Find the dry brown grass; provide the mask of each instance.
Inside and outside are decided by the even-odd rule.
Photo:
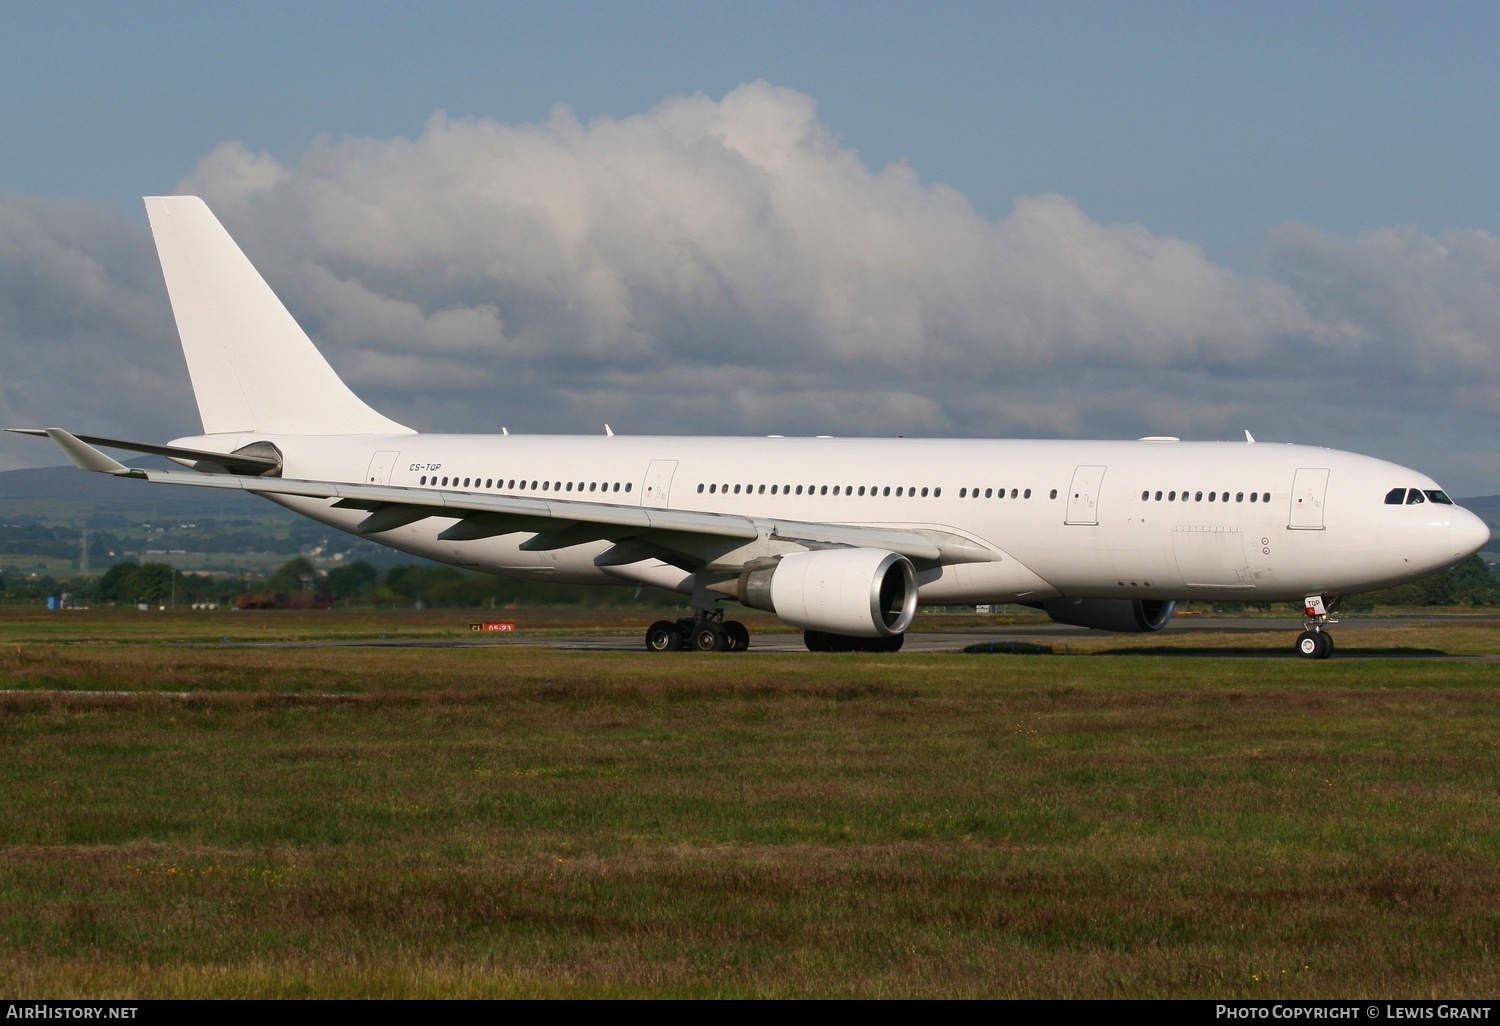
[[[56,641],[0,669],[0,709],[0,984],[8,993],[47,996],[981,995],[986,996],[1489,996],[1500,986],[1500,748],[1493,664],[1467,660],[1373,659],[1307,663],[1290,658],[745,655],[725,658],[531,649],[277,649]],[[1431,647],[1497,649],[1473,623],[1415,633]]]

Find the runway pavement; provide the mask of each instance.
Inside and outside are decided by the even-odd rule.
[[[1112,634],[1052,623],[997,624],[953,630],[909,631],[902,652],[961,652],[977,644],[1002,649],[1011,643],[1025,650],[1045,647],[1055,654],[1068,654],[1070,643],[1087,638],[1090,650],[1100,655],[1096,642],[1102,638],[1115,640],[1108,653],[1126,655],[1210,655],[1220,657],[1263,657],[1277,654],[1279,649],[1266,647],[1267,637],[1284,636],[1284,654],[1294,659],[1293,644],[1302,627],[1300,617],[1176,617],[1157,634]],[[546,633],[529,634],[523,629],[515,633],[433,638],[376,638],[248,643],[254,647],[309,648],[344,647],[458,648],[477,647],[518,647],[589,651],[644,651],[644,638],[638,634]],[[1339,645],[1334,658],[1448,658],[1500,660],[1500,656],[1452,656],[1438,651],[1392,647],[1380,634],[1419,623],[1460,621],[1451,615],[1410,615],[1391,617],[1356,617],[1343,620],[1330,628]],[[807,652],[800,632],[752,631],[752,652]],[[1246,634],[1246,647],[1194,647],[1185,636],[1193,633]],[[1493,623],[1491,617],[1475,617]]]

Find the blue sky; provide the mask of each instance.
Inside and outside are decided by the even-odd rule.
[[[90,4],[9,2],[0,25],[0,195],[12,208],[10,263],[1,258],[0,349],[24,360],[29,345],[94,347],[125,363],[165,324],[158,282],[131,265],[150,256],[139,195],[197,187],[279,288],[272,262],[323,266],[339,283],[415,307],[429,324],[439,309],[484,309],[484,281],[443,293],[436,278],[392,281],[397,260],[368,259],[276,227],[271,210],[226,186],[226,142],[275,165],[280,199],[309,214],[314,181],[381,206],[392,201],[362,184],[389,173],[389,143],[404,138],[435,154],[429,119],[542,133],[565,104],[594,142],[570,153],[591,168],[620,167],[607,139],[683,96],[720,104],[748,83],[768,83],[778,116],[805,102],[834,162],[798,172],[818,178],[819,211],[887,202],[941,255],[943,223],[992,256],[1027,232],[1070,233],[1104,249],[1052,254],[1060,268],[1079,266],[1171,249],[1198,320],[1167,304],[1171,280],[1135,285],[1121,338],[1095,338],[1081,325],[1045,360],[1028,334],[1000,325],[990,349],[982,318],[1005,321],[1007,307],[976,309],[946,350],[942,330],[887,343],[924,348],[933,364],[985,357],[1031,372],[1054,408],[1030,418],[980,415],[985,394],[952,400],[943,381],[887,354],[863,382],[911,414],[907,433],[1161,433],[1230,438],[1224,411],[1263,434],[1369,451],[1448,475],[1456,491],[1500,491],[1494,380],[1476,372],[1493,355],[1500,209],[1500,133],[1493,128],[1500,91],[1500,5],[1475,3],[862,3]],[[526,387],[506,396],[512,419],[545,430],[592,430],[568,418],[630,382],[611,369],[610,339],[649,361],[680,349],[667,324],[740,339],[733,397],[685,379],[670,417],[658,399],[616,410],[646,430],[866,432],[876,426],[840,388],[862,356],[812,307],[790,314],[738,279],[730,305],[675,306],[600,248],[629,310],[616,321],[596,316],[587,355],[531,367]],[[580,324],[528,312],[548,305],[503,275],[488,282],[501,308],[492,340],[514,360],[522,340],[565,350]],[[135,309],[117,334],[67,307],[69,253],[83,254]],[[434,428],[472,427],[478,398],[442,397],[437,383],[410,390],[372,370],[356,386],[391,406],[434,411]],[[94,430],[170,432],[192,409],[145,382],[135,395],[152,413],[96,408]],[[359,322],[329,294],[287,300],[340,366],[340,323]],[[37,373],[0,393],[0,412],[27,423],[58,407],[40,393],[70,387]],[[917,287],[915,321],[939,322],[958,266]],[[776,328],[822,355],[792,381],[772,358]],[[885,294],[913,279],[896,266],[862,270],[850,294]],[[976,224],[948,223],[932,188],[941,183],[972,204]],[[996,407],[1032,401],[999,371],[987,377]],[[431,194],[446,187],[431,166],[388,188]],[[526,405],[548,373],[576,376],[534,412]],[[895,161],[910,167],[916,191],[872,184]],[[1007,256],[975,257],[999,283],[1020,289]],[[0,466],[49,459],[6,441]],[[1245,319],[1219,348],[1212,327],[1219,316]],[[1123,263],[1110,281],[1145,282],[1143,267]],[[715,276],[762,265],[712,257]],[[711,139],[728,106],[693,121]],[[170,361],[141,356],[131,365],[178,375]],[[816,268],[848,257],[797,250]],[[1045,195],[1065,198],[1079,217],[1060,206],[1024,206]],[[474,161],[513,159],[516,139]],[[855,159],[870,181],[834,170]],[[1201,267],[1170,245],[1201,247]],[[1390,298],[1420,278],[1404,307]],[[1071,298],[1069,310],[1099,298],[1096,291]],[[417,326],[410,351],[432,346]]]
[[[262,3],[8,3],[0,77],[0,186],[12,192],[102,197],[139,217],[138,195],[167,188],[218,143],[230,140],[291,160],[317,137],[413,135],[435,109],[512,123],[544,120],[555,103],[569,104],[581,119],[629,116],[676,94],[720,95],[758,78],[811,95],[823,120],[872,167],[906,159],[924,179],[953,184],[990,217],[1003,216],[1016,196],[1059,191],[1104,223],[1134,222],[1197,242],[1218,259],[1237,260],[1286,219],[1341,232],[1412,223],[1427,231],[1500,224],[1500,133],[1493,127],[1500,90],[1500,7],[1490,3],[555,3]]]

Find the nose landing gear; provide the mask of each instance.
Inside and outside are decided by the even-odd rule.
[[[1328,659],[1334,651],[1334,642],[1326,627],[1337,622],[1330,614],[1337,610],[1339,598],[1333,597],[1325,603],[1323,596],[1315,595],[1306,597],[1304,604],[1304,630],[1297,638],[1296,647],[1297,655],[1310,659]]]

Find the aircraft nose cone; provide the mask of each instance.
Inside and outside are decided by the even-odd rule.
[[[1470,511],[1459,508],[1455,510],[1455,515],[1451,527],[1451,537],[1457,558],[1465,558],[1479,551],[1488,545],[1491,539],[1490,526]]]

